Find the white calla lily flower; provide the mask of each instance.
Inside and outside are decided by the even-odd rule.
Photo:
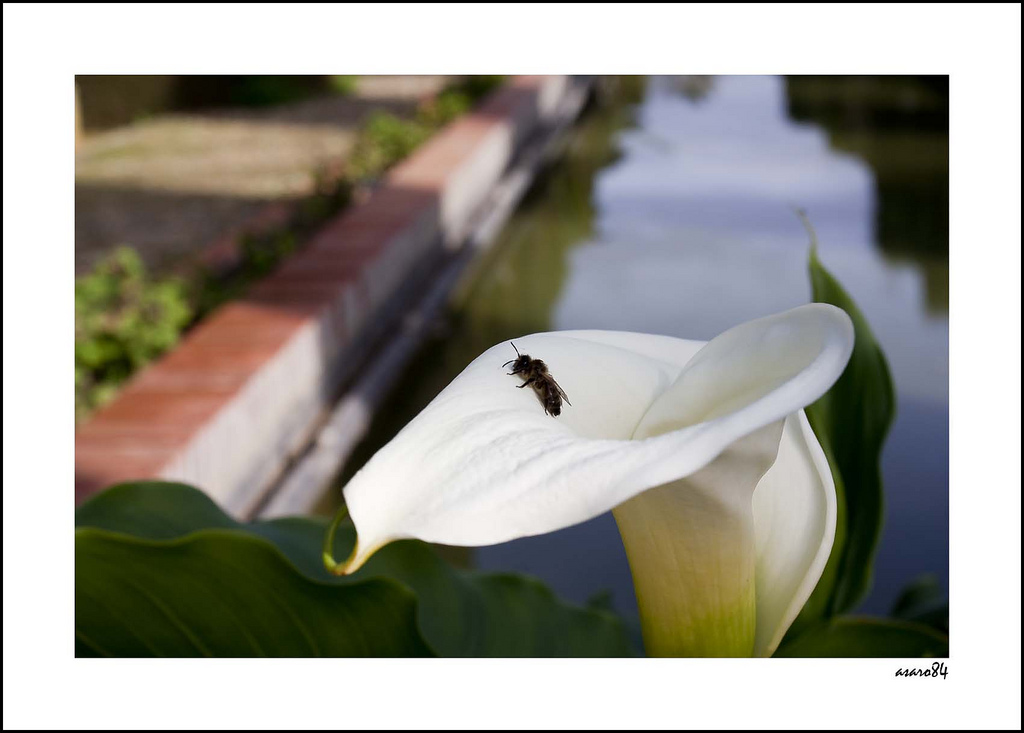
[[[814,588],[831,551],[836,525],[836,493],[827,461],[801,409],[825,393],[841,374],[853,349],[853,327],[844,311],[826,304],[811,304],[737,326],[707,343],[654,335],[603,331],[571,331],[533,334],[514,339],[518,350],[544,360],[571,401],[556,419],[546,414],[536,395],[501,365],[516,354],[506,341],[481,354],[350,480],[343,493],[358,536],[356,548],[336,572],[353,572],[386,543],[407,537],[448,545],[483,546],[558,530],[614,510],[634,577],[647,652],[660,655],[770,655]]]

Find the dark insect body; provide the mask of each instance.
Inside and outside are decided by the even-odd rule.
[[[519,375],[525,382],[516,388],[532,387],[544,407],[545,413],[555,417],[560,415],[563,400],[571,406],[567,396],[551,375],[545,362],[539,359],[533,359],[527,354],[520,354],[512,342],[517,355],[516,359],[510,360],[501,366],[514,365],[508,375]]]

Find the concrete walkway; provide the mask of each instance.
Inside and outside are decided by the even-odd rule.
[[[162,272],[187,266],[196,256],[264,211],[269,203],[294,200],[312,193],[317,168],[342,161],[351,149],[360,125],[375,109],[411,117],[420,101],[442,90],[449,78],[438,76],[359,77],[353,93],[313,99],[268,109],[231,109],[164,115],[84,137],[76,150],[75,221],[75,274],[86,272],[104,253],[122,244],[134,247],[153,271]]]

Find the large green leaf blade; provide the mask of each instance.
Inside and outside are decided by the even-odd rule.
[[[774,656],[779,657],[868,657],[872,658],[917,657],[948,657],[948,637],[924,625],[897,620],[866,618],[842,617],[812,627],[796,638],[783,644]]]
[[[234,529],[244,526],[228,516],[205,494],[185,484],[159,481],[141,481],[114,485],[91,497],[75,510],[75,526],[93,528],[155,540],[175,539],[200,530],[217,528]]]
[[[414,539],[392,543],[381,549],[355,574],[342,580],[349,582],[369,578],[395,578],[413,589],[420,601],[420,625],[425,636],[442,656],[475,657],[587,657],[630,656],[634,654],[622,621],[608,612],[574,607],[561,601],[541,582],[527,576],[508,573],[486,573],[458,570],[442,560],[429,545]],[[355,533],[349,524],[336,538],[335,557],[346,557],[355,544]]]
[[[629,656],[634,653],[621,619],[602,611],[579,609],[563,603],[538,581],[519,575],[473,573],[452,568],[427,544],[412,540],[392,543],[378,552],[356,575],[338,578],[325,571],[320,555],[327,522],[321,519],[290,518],[244,524],[232,520],[201,492],[181,484],[143,482],[113,487],[80,507],[75,519],[78,526],[93,527],[131,539],[173,543],[216,530],[271,544],[305,580],[330,587],[361,588],[369,582],[387,582],[412,592],[416,600],[416,627],[432,649],[443,656]],[[355,532],[349,523],[340,527],[335,537],[335,556],[345,556],[355,541]]]
[[[76,646],[81,653],[116,656],[306,657],[311,656],[425,656],[432,653],[415,628],[416,596],[394,581],[372,580],[347,586],[319,583],[300,574],[270,542],[232,530],[203,530],[175,540],[147,540],[95,529],[76,529]]]
[[[807,223],[812,242],[809,263],[813,301],[832,304],[843,309],[851,317],[855,332],[855,344],[849,363],[840,378],[824,396],[805,409],[808,419],[829,460],[839,499],[836,538],[828,564],[794,631],[799,631],[815,620],[829,617],[853,608],[869,590],[873,564],[883,521],[883,490],[880,462],[882,448],[895,414],[895,395],[889,367],[865,317],[841,284],[826,269],[819,260],[814,232]]]

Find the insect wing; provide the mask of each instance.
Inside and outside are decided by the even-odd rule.
[[[553,378],[549,376],[548,378],[559,394],[565,402],[571,406],[571,403],[563,389],[558,384]]]

